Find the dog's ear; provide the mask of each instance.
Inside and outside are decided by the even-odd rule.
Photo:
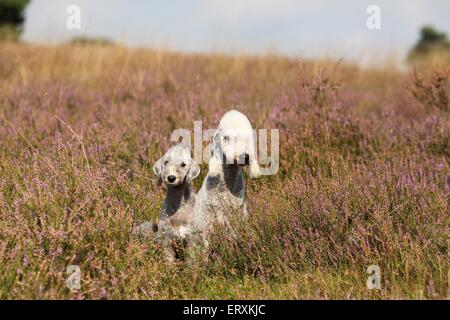
[[[155,174],[157,177],[157,184],[159,187],[162,183],[162,176],[163,162],[163,158],[161,158],[155,162],[153,168],[153,170]]]
[[[191,162],[188,174],[188,176],[190,180],[191,181],[198,177],[198,176],[200,173],[200,167],[193,159],[192,162]]]
[[[213,138],[213,145],[212,143],[213,151],[213,156],[215,156],[219,159],[222,160],[223,155],[222,142],[223,135],[223,131],[219,130],[217,130],[214,135]]]

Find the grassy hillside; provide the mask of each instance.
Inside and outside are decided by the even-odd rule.
[[[297,299],[320,298],[447,298],[449,293],[449,196],[450,190],[449,97],[448,68],[429,66],[414,74],[404,74],[391,69],[364,71],[349,65],[284,59],[276,56],[256,57],[229,57],[217,55],[181,55],[161,51],[135,50],[104,46],[66,46],[51,48],[3,43],[0,47],[0,298],[76,298],[155,299],[212,298],[282,298]],[[256,128],[280,128],[280,170],[277,175],[248,182],[250,220],[237,226],[239,241],[231,240],[225,231],[219,231],[212,244],[213,254],[209,263],[191,268],[166,264],[157,246],[130,234],[134,223],[157,218],[164,194],[157,186],[151,166],[168,148],[170,133],[177,128],[193,129],[193,121],[202,120],[205,128],[215,128],[222,114],[233,106],[247,114]],[[65,286],[67,265],[79,265],[82,273],[81,291],[72,294]],[[381,268],[382,290],[368,290],[366,269],[371,264]],[[195,186],[200,185],[206,170],[204,165]]]

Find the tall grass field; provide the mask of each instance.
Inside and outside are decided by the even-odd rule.
[[[48,47],[5,42],[0,44],[0,299],[445,299],[449,297],[450,189],[450,134],[448,65],[431,64],[407,71],[398,71],[394,68],[363,69],[345,62],[313,61],[275,56],[240,56],[181,54],[161,50],[127,49],[119,46],[67,45]],[[211,253],[208,261],[189,266],[183,263],[168,264],[157,244],[132,233],[133,226],[145,220],[157,220],[165,191],[157,185],[151,165],[169,149],[171,131],[180,128],[193,129],[194,121],[202,121],[204,129],[216,127],[222,115],[233,107],[247,114],[255,128],[278,129],[280,133],[280,167],[277,174],[247,181],[247,196],[250,218],[242,223],[235,223],[237,237],[231,237],[226,229],[217,229],[210,246]],[[70,290],[67,286],[67,266],[78,265],[81,273],[80,290]],[[380,267],[381,289],[369,289],[367,268],[373,265]],[[198,190],[207,171],[207,165],[203,164],[201,176],[194,181]]]

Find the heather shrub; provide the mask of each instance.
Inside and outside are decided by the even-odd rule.
[[[448,111],[449,107],[449,103],[448,96],[449,87],[447,83],[449,70],[445,70],[437,69],[433,73],[428,80],[424,80],[417,72],[414,72],[412,76],[412,83],[410,86],[410,92],[415,99],[427,109],[435,108],[444,111]]]

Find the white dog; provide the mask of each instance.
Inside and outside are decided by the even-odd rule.
[[[257,162],[256,153],[256,147],[253,130],[250,122],[246,116],[240,112],[235,110],[231,110],[224,114],[220,122],[217,130],[214,136],[213,146],[218,150],[213,154],[209,166],[209,173],[213,175],[219,174],[223,168],[231,168],[223,165],[234,165],[249,166],[249,174],[251,178],[257,178],[261,175],[259,166]]]
[[[213,137],[212,152],[209,162],[209,171],[197,196],[193,220],[193,231],[196,245],[207,246],[209,236],[215,223],[229,226],[227,215],[235,213],[247,216],[247,210],[245,200],[245,179],[241,167],[248,167],[250,178],[258,178],[260,174],[260,169],[257,162],[255,147],[254,135],[250,122],[246,116],[235,110],[228,112],[223,116]]]

